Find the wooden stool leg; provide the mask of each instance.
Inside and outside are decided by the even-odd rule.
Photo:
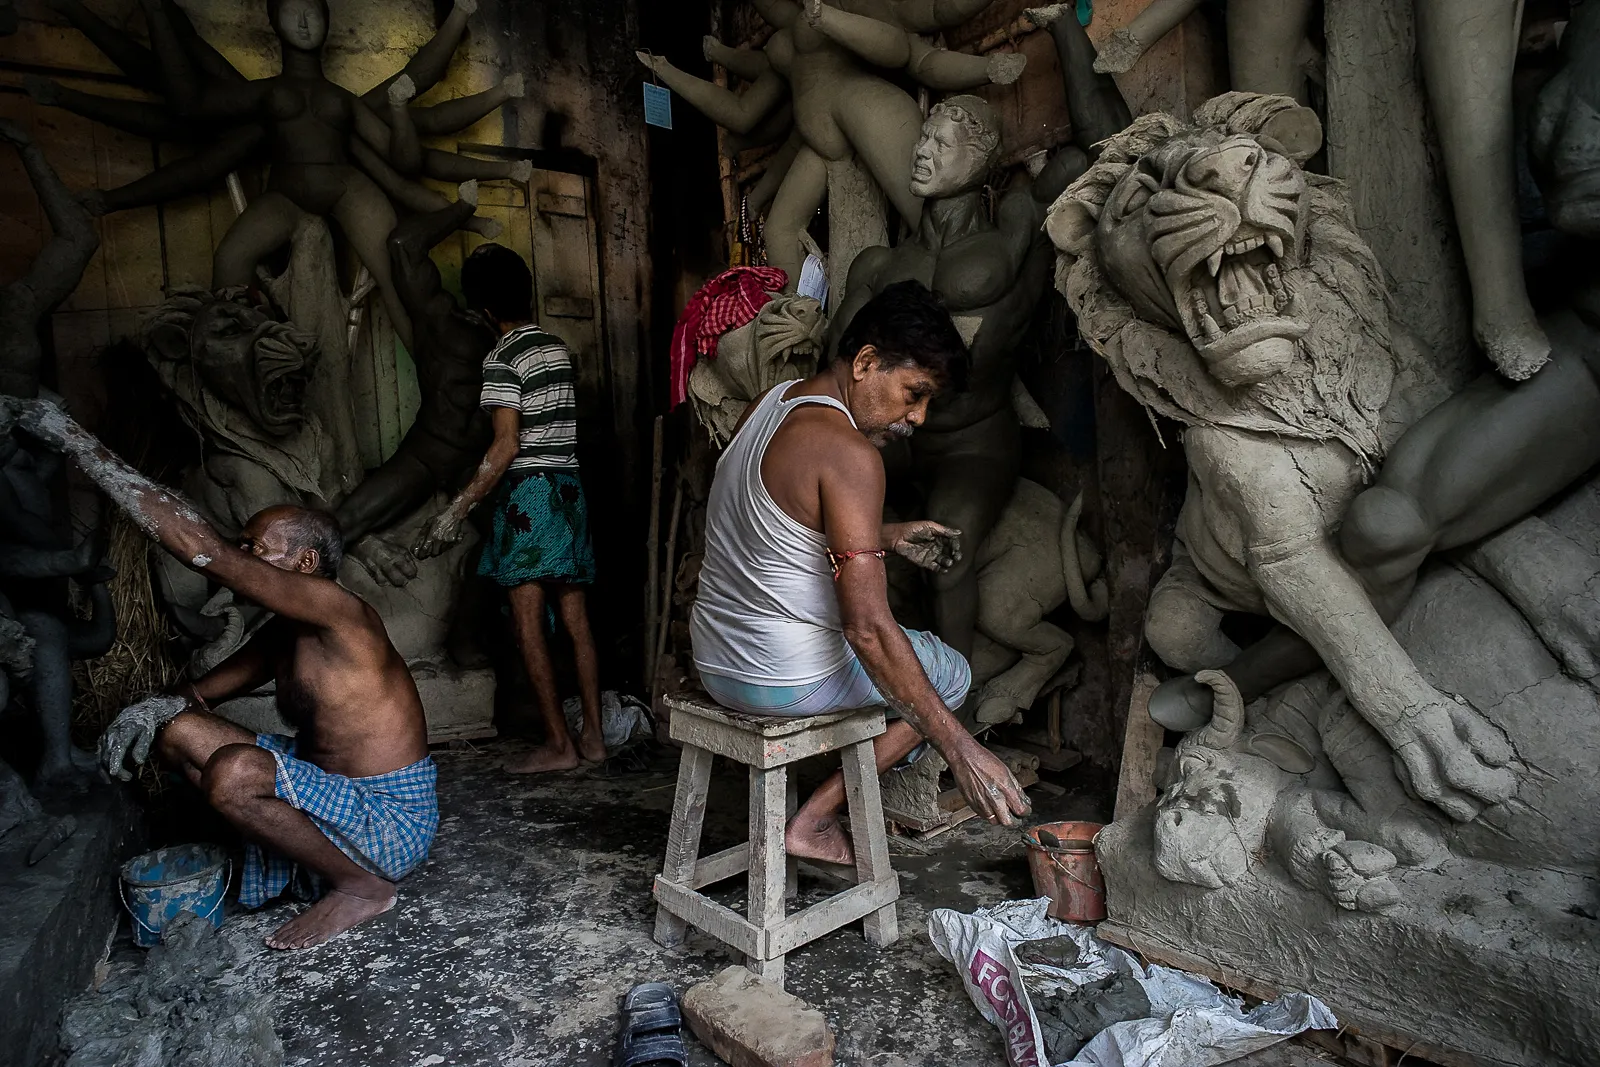
[[[750,767],[749,854],[747,919],[750,923],[764,931],[775,928],[784,920],[787,859],[784,838],[786,824],[787,778],[786,768],[781,766],[769,769]],[[782,988],[784,956],[763,959],[749,958],[747,967]]]
[[[873,743],[869,740],[849,745],[842,754],[853,847],[856,856],[857,880],[859,884],[898,880],[891,867],[874,753]],[[864,918],[863,924],[865,939],[873,947],[884,947],[898,938],[896,905],[891,903]]]
[[[797,785],[794,776],[786,774],[785,828],[793,818],[798,807]],[[786,899],[792,899],[798,896],[798,859],[786,855]]]
[[[701,839],[712,761],[712,752],[686,744],[682,751],[666,854],[660,879],[692,889]],[[682,943],[686,935],[687,923],[662,906],[658,907],[653,939],[662,946],[672,947]]]

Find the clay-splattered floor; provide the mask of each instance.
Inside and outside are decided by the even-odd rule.
[[[286,908],[230,916],[226,929],[277,993],[279,1026],[291,1064],[324,1067],[498,1067],[609,1064],[619,995],[635,982],[666,979],[682,991],[732,960],[705,936],[694,933],[684,950],[667,951],[652,943],[651,879],[663,854],[676,762],[665,755],[651,773],[609,780],[578,772],[535,780],[504,775],[497,766],[519,747],[513,742],[439,754],[442,828],[428,864],[403,883],[395,921],[379,920],[326,946],[287,958],[260,948],[260,936],[288,915]],[[952,968],[933,951],[926,934],[927,913],[938,906],[967,909],[1032,892],[1023,852],[1016,834],[973,821],[920,848],[894,842],[904,893],[899,905],[902,939],[882,952],[867,948],[857,929],[847,928],[789,956],[788,989],[826,1012],[839,1037],[839,1063],[886,1067],[959,1067],[1005,1063],[997,1033],[977,1015]],[[708,850],[744,839],[743,777],[720,765],[708,823]],[[1036,806],[1058,818],[1093,818],[1092,806],[1068,796],[1054,801],[1036,791]],[[695,1044],[690,1059],[696,1067],[720,1062]],[[823,888],[802,878],[802,893]]]

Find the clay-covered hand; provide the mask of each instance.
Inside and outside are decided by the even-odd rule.
[[[400,588],[418,575],[417,560],[407,548],[379,536],[373,535],[362,539],[353,546],[351,554],[367,571],[376,582]]]
[[[153,694],[122,711],[101,736],[99,743],[99,756],[101,764],[109,774],[126,782],[133,777],[126,764],[130,756],[135,767],[146,763],[159,730],[187,708],[188,700],[169,694]]]
[[[980,816],[992,823],[1009,826],[1032,810],[1028,798],[1005,763],[969,736],[954,752],[944,754],[957,787],[972,809]]]
[[[654,73],[658,74],[671,65],[664,56],[658,56],[639,49],[635,54],[639,62]]]
[[[412,548],[412,554],[419,559],[427,559],[443,554],[460,541],[463,535],[462,528],[464,517],[452,508],[448,508],[437,516]]]
[[[1436,805],[1456,821],[1472,821],[1483,807],[1509,799],[1517,790],[1517,777],[1510,765],[1515,754],[1503,733],[1470,705],[1441,694],[1435,700],[1412,707],[1397,723],[1378,727],[1394,750],[1396,771],[1409,792]]]
[[[513,99],[519,99],[525,97],[526,85],[524,75],[519,72],[506,78],[502,83],[502,88],[506,96]]]
[[[454,7],[466,15],[473,15],[478,9],[478,0],[455,0]]]
[[[937,572],[947,571],[961,559],[961,531],[930,520],[918,520],[889,527],[893,535],[887,547],[922,568]]]

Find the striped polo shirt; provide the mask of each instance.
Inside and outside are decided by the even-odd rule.
[[[508,407],[520,411],[519,451],[508,470],[577,469],[575,373],[568,350],[562,341],[532,324],[509,331],[483,361],[480,405],[485,408]]]

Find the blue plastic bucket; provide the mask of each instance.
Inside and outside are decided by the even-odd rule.
[[[184,911],[188,911],[220,928],[223,921],[222,903],[228,880],[228,860],[221,849],[208,845],[191,844],[163,848],[135,857],[121,867],[122,899],[132,919],[135,945],[147,948],[160,944],[162,927]]]

